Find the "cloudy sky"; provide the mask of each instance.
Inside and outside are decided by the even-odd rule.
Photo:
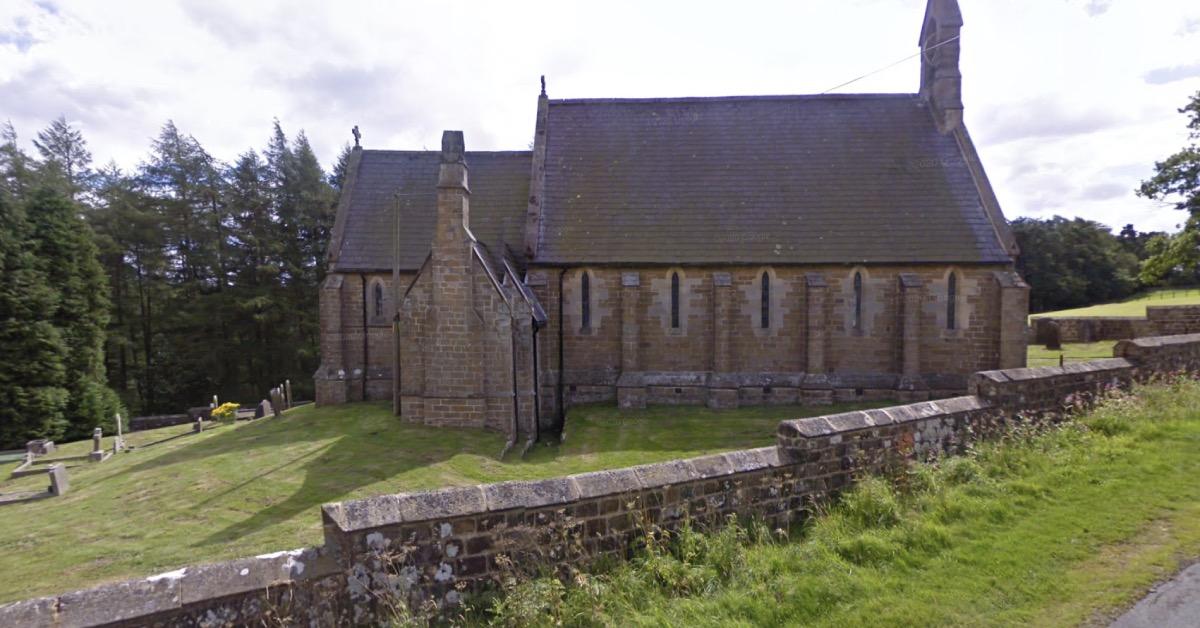
[[[462,128],[471,149],[525,149],[531,141],[539,74],[546,74],[551,98],[818,93],[914,53],[925,0],[806,0],[666,3],[626,0],[529,2],[150,0],[0,0],[0,120],[11,119],[25,142],[60,113],[83,129],[97,161],[136,167],[162,123],[171,118],[222,160],[264,144],[275,116],[290,134],[304,128],[327,167],[358,124],[368,148],[437,147],[442,128]],[[1008,216],[1084,216],[1117,227],[1131,221],[1140,229],[1171,229],[1182,219],[1177,211],[1133,195],[1133,187],[1152,172],[1153,162],[1181,148],[1188,139],[1179,109],[1200,87],[1200,4],[1192,0],[963,0],[962,64],[966,118]],[[917,90],[919,60],[914,58],[837,91],[844,92],[912,92]]]

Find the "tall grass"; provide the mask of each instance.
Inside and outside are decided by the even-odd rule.
[[[1178,379],[1111,398],[1080,419],[1051,426],[1021,428],[994,442],[982,444],[965,456],[910,466],[891,479],[867,476],[826,511],[793,530],[769,530],[760,523],[731,521],[719,531],[701,531],[688,524],[670,532],[654,526],[643,526],[644,545],[628,563],[540,577],[505,576],[491,597],[476,598],[455,623],[501,626],[757,625],[978,624],[1022,624],[1036,619],[1047,604],[1068,604],[1073,586],[1082,591],[1099,575],[1071,576],[1098,548],[1127,539],[1171,501],[1187,498],[1200,505],[1194,474],[1200,467],[1200,422],[1192,408],[1200,406],[1200,383]],[[1199,529],[1189,541],[1200,547]],[[1067,615],[1095,610],[1071,608]]]

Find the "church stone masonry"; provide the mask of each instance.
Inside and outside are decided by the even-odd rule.
[[[462,132],[446,131],[440,152],[353,149],[329,251],[329,273],[320,294],[322,364],[315,375],[318,405],[389,399],[404,420],[432,425],[486,427],[507,433],[511,444],[561,429],[562,415],[571,404],[600,401],[635,409],[650,404],[694,404],[726,409],[748,404],[826,403],[859,399],[919,400],[962,393],[974,371],[1024,366],[1028,288],[1014,270],[1017,248],[963,121],[959,59],[961,16],[955,0],[929,0],[920,32],[921,70],[919,93],[699,98],[554,100],[539,94],[532,151],[466,152]]]

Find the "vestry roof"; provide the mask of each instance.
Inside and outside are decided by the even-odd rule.
[[[415,270],[420,267],[430,250],[436,218],[437,185],[440,153],[436,151],[398,151],[362,150],[348,175],[334,230],[334,271],[391,270],[393,262],[394,209],[398,199],[401,216],[400,235],[400,269]],[[470,204],[470,228],[478,240],[486,244],[493,255],[504,255],[506,247],[518,253],[523,249],[522,234],[527,206],[531,154],[526,151],[514,152],[467,152],[465,158],[469,170]]]
[[[542,223],[537,261],[556,263],[714,263],[1012,262],[984,205],[966,155],[977,160],[967,138],[939,132],[925,102],[918,95],[831,95],[613,100],[550,100],[548,112]]]

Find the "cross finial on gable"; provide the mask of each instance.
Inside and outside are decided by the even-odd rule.
[[[546,87],[545,76],[541,75],[540,79],[541,89],[541,95],[544,96],[546,95]]]
[[[357,125],[355,125],[352,130],[352,134],[354,138],[355,142],[355,147],[360,147],[360,142],[361,134]]]

